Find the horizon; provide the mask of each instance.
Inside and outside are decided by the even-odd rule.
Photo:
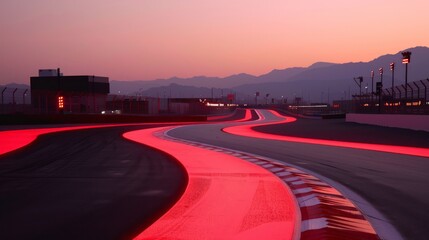
[[[102,76],[105,77],[109,77],[109,81],[127,82],[142,81],[149,81],[168,80],[177,78],[178,79],[204,78],[217,78],[222,79],[243,74],[248,75],[255,77],[260,77],[270,73],[277,70],[279,71],[287,69],[300,68],[309,68],[316,64],[321,63],[332,64],[337,65],[353,63],[367,63],[372,61],[380,57],[390,55],[394,55],[399,53],[403,51],[415,48],[429,48],[428,46],[417,46],[413,47],[410,47],[402,50],[396,53],[386,53],[366,62],[362,61],[350,62],[345,62],[339,63],[319,61],[313,63],[305,67],[299,66],[294,66],[286,68],[272,69],[266,72],[256,75],[244,72],[238,73],[233,73],[229,75],[225,76],[198,75],[187,77],[177,76],[173,76],[165,78],[149,79],[112,79],[108,76]],[[6,83],[1,83],[0,85],[16,84],[20,84],[29,85],[25,82],[16,83],[18,82],[10,82]],[[66,76],[89,75],[91,74],[65,74]],[[35,74],[30,77],[38,76]],[[65,73],[62,71],[61,69],[61,73]],[[56,69],[55,67],[51,69]],[[96,76],[101,76],[100,74]],[[176,83],[179,85],[181,83]]]
[[[362,61],[344,62],[338,63],[321,61],[317,61],[305,67],[301,66],[294,66],[283,68],[272,69],[266,72],[256,75],[244,72],[238,73],[233,73],[229,75],[223,76],[198,75],[186,77],[180,76],[172,76],[164,78],[150,79],[113,79],[107,75],[102,77],[108,77],[110,81],[125,82],[153,81],[157,81],[177,79],[182,79],[187,80],[185,79],[200,78],[216,78],[223,79],[244,74],[247,75],[258,78],[263,76],[269,74],[274,71],[280,71],[289,69],[300,68],[308,69],[317,64],[321,63],[337,65],[348,64],[353,63],[351,64],[360,63],[368,63],[377,59],[384,56],[395,55],[402,53],[400,52],[411,50],[417,48],[429,48],[429,46],[416,46],[412,47],[409,47],[395,53],[386,53],[367,61]],[[63,69],[60,68],[61,73],[67,76],[89,75],[93,74],[77,73],[71,73],[63,72]],[[17,85],[21,84],[28,85],[30,82],[13,82],[3,83],[2,84],[0,80],[0,85],[18,84]],[[28,77],[28,81],[30,77],[35,77],[39,74],[35,74]],[[102,76],[101,74],[96,76]],[[58,69],[56,68],[50,68],[53,69]]]
[[[356,2],[344,2],[337,0],[326,3],[311,3],[306,2],[292,3],[277,0],[261,3],[255,0],[231,2],[224,0],[213,2],[189,0],[182,2],[119,2],[111,0],[75,1],[64,1],[54,6],[47,0],[33,2],[5,0],[0,3],[0,28],[4,34],[0,48],[3,56],[0,60],[1,85],[9,83],[25,83],[41,69],[60,67],[66,75],[79,75],[84,74],[106,76],[113,80],[126,81],[150,80],[204,76],[222,78],[243,73],[258,76],[280,69],[309,66],[320,61],[339,64],[355,62],[368,62],[385,54],[395,54],[399,51],[417,46],[429,46],[429,32],[421,30],[429,28],[429,23],[423,19],[429,3],[416,0],[407,2],[382,0],[375,3],[368,0]],[[408,32],[403,34],[405,28]]]

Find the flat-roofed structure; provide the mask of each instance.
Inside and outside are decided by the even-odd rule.
[[[39,70],[39,76],[30,78],[32,103],[36,110],[40,113],[57,113],[61,112],[68,113],[101,113],[106,107],[106,98],[110,91],[109,78],[107,77],[86,75],[66,76],[60,75],[59,69],[55,72],[57,76],[46,74],[47,70],[43,70],[41,75]]]

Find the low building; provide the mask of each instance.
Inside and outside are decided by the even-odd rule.
[[[109,79],[108,77],[86,75],[68,76],[64,76],[59,72],[59,68],[57,71],[47,69],[49,70],[39,70],[39,76],[30,78],[32,103],[37,112],[50,114],[62,112],[69,113],[100,113],[106,109],[106,100],[110,90]]]

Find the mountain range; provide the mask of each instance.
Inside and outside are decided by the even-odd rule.
[[[230,93],[236,94],[236,99],[244,101],[253,101],[256,92],[260,92],[260,98],[270,98],[291,100],[298,96],[311,103],[322,102],[329,102],[333,100],[350,99],[351,95],[359,93],[359,88],[352,78],[363,76],[362,92],[371,92],[371,80],[370,73],[373,69],[375,73],[374,84],[382,79],[377,69],[384,68],[383,81],[385,89],[392,86],[392,73],[389,67],[390,63],[395,62],[395,85],[404,84],[405,68],[402,63],[402,56],[401,52],[408,51],[412,52],[411,59],[408,69],[408,82],[429,78],[429,47],[415,47],[400,51],[395,54],[387,54],[368,62],[353,62],[340,64],[323,62],[317,62],[308,67],[297,67],[282,69],[275,69],[268,73],[259,76],[255,76],[244,73],[229,76],[224,78],[200,76],[189,78],[181,78],[175,77],[167,79],[161,79],[145,81],[128,81],[110,80],[110,93],[115,94],[135,95],[159,97],[188,98],[192,97],[207,98],[213,97],[217,98],[226,96]]]
[[[408,67],[408,82],[429,78],[429,47],[415,47],[400,51],[395,54],[387,54],[368,62],[353,62],[340,64],[323,62],[317,62],[308,67],[298,67],[273,70],[266,74],[255,76],[243,73],[230,76],[224,78],[200,76],[189,78],[174,78],[149,81],[111,81],[111,93],[119,92],[133,94],[137,92],[145,96],[161,97],[165,96],[172,97],[202,97],[207,98],[225,96],[229,93],[237,93],[237,99],[248,100],[253,99],[257,91],[263,99],[269,93],[269,98],[286,99],[302,98],[308,102],[328,102],[341,99],[350,99],[351,95],[359,93],[359,88],[352,78],[363,76],[362,92],[371,91],[371,69],[375,72],[374,84],[382,79],[377,69],[383,68],[383,85],[387,88],[392,86],[392,73],[389,66],[391,62],[395,63],[395,85],[403,84],[405,76],[405,67],[402,63],[402,56],[401,52],[408,51],[412,52],[410,63]]]

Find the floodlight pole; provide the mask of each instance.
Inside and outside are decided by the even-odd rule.
[[[363,80],[363,77],[361,76],[359,77],[357,77],[353,78],[356,84],[359,86],[360,90],[360,98],[362,94],[362,90],[361,88]]]
[[[373,97],[374,93],[373,89],[374,83],[374,72],[375,71],[371,70],[371,102],[373,101]]]
[[[395,97],[394,84],[394,77],[395,63],[392,62],[390,65],[390,69],[392,73],[392,97]]]
[[[408,64],[410,61],[411,52],[407,51],[401,53],[403,57],[402,62],[404,65],[405,63],[405,97],[407,100],[408,94]]]
[[[379,100],[379,113],[381,113],[382,105],[382,96],[383,80],[383,68],[379,68],[380,80],[381,86],[379,90],[379,96],[378,94]]]

